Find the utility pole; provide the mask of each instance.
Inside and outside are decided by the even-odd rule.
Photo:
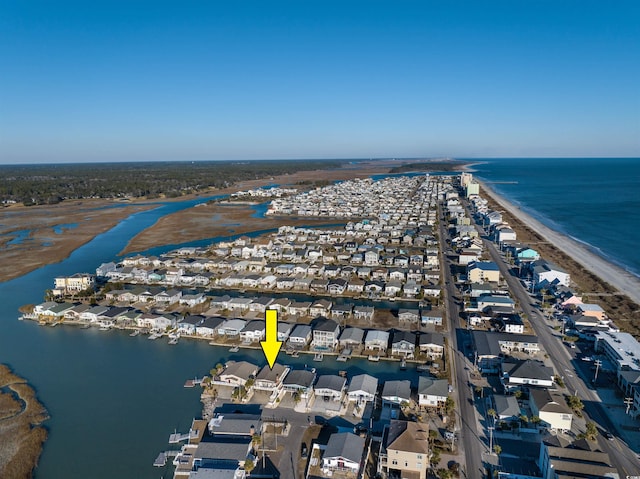
[[[602,364],[602,361],[598,359],[599,360],[596,360],[594,364],[595,364],[596,368],[593,382],[595,383],[597,380],[597,379],[599,368]]]
[[[633,403],[633,398],[631,397],[625,397],[624,402],[625,406],[626,404],[626,409],[625,413],[628,414]]]

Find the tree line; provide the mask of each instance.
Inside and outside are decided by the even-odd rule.
[[[161,196],[176,197],[205,190],[211,187],[224,188],[239,182],[301,171],[335,168],[341,165],[340,161],[265,160],[261,161],[187,162],[150,162],[79,164],[7,165],[0,165],[0,201],[4,204],[16,202],[26,205],[55,204],[68,199],[103,198],[152,198]]]

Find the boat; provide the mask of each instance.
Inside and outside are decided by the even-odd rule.
[[[400,370],[406,370],[406,359],[402,359],[401,365],[400,366]]]
[[[374,362],[378,362],[380,360],[380,356],[378,355],[370,355],[372,356],[368,356],[368,360]]]
[[[291,357],[296,358],[300,357],[299,356],[299,351],[296,350],[291,353]]]
[[[419,364],[421,365],[417,365],[416,370],[420,372],[426,372],[430,370],[430,366],[426,364]]]
[[[139,335],[140,334],[140,330],[134,330],[133,332],[129,334],[130,337],[134,337]]]
[[[239,347],[238,346],[234,346],[229,349],[229,352],[234,353],[238,352],[239,351]]]
[[[323,361],[323,353],[315,353],[313,360],[316,361]]]
[[[155,333],[151,333],[148,338],[150,340],[155,340],[161,337],[163,335],[160,333],[153,332]]]
[[[174,337],[170,339],[168,343],[170,345],[174,345],[178,343],[178,341],[179,337]]]

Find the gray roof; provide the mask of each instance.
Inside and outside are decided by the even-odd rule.
[[[253,425],[255,432],[260,430],[261,415],[257,414],[231,413],[226,413],[220,414],[210,420],[209,424],[209,428],[213,435],[242,435],[251,436],[251,428]]]
[[[366,374],[362,374],[360,375],[354,376],[351,380],[348,388],[348,392],[364,391],[371,394],[375,394],[377,390],[378,384],[378,379],[370,375]]]
[[[227,363],[226,367],[221,375],[232,375],[241,378],[248,379],[250,376],[255,375],[259,367],[249,362],[243,361],[237,362],[231,362]]]
[[[549,412],[565,414],[572,414],[572,412],[567,405],[562,395],[554,391],[550,391],[545,389],[530,389],[530,401],[534,402],[538,410],[542,412]]]
[[[340,376],[336,375],[320,375],[314,388],[315,390],[322,389],[328,389],[339,392],[342,391],[346,383],[346,379]]]
[[[290,338],[294,337],[307,338],[311,332],[311,328],[309,325],[297,324],[292,331],[289,336]]]
[[[444,338],[443,334],[439,333],[422,333],[419,337],[419,345],[427,345],[431,344],[445,347],[444,346]]]
[[[392,380],[390,381],[386,381],[384,384],[382,396],[385,397],[396,397],[410,399],[410,381],[406,380]]]
[[[553,369],[544,365],[544,364],[538,361],[528,359],[520,361],[516,363],[503,363],[502,368],[504,373],[506,373],[511,377],[545,380],[551,380],[554,376]]]
[[[360,463],[363,455],[365,443],[365,439],[352,433],[345,432],[331,435],[324,453],[323,458],[336,458],[341,457],[356,463]]]
[[[312,326],[313,330],[316,331],[332,332],[339,328],[338,323],[330,319],[322,317],[317,317]]]
[[[520,414],[520,408],[517,400],[515,396],[495,395],[494,394],[495,410],[499,417],[518,417]]]
[[[356,327],[346,327],[340,336],[339,340],[340,342],[347,341],[357,343],[362,343],[364,335],[364,330]]]
[[[401,341],[406,341],[414,345],[415,345],[416,341],[416,334],[412,332],[406,331],[394,331],[392,339],[392,344],[395,344]]]
[[[286,367],[278,363],[274,363],[273,368],[271,368],[267,365],[264,366],[256,376],[256,380],[268,381],[277,382],[278,380],[285,371]]]
[[[288,385],[292,385],[304,387],[309,388],[311,387],[315,378],[315,373],[305,370],[291,370],[287,375],[282,384]]]
[[[261,331],[265,330],[265,321],[263,320],[251,320],[246,324],[242,330],[242,332],[254,331],[255,332]]]
[[[434,379],[423,376],[420,375],[418,385],[418,393],[423,395],[427,395],[443,397],[448,397],[449,391],[449,385],[448,380],[444,379]]]
[[[241,440],[235,438],[231,440],[222,438],[211,441],[206,441],[200,442],[194,454],[194,458],[199,459],[237,460],[238,462],[246,460],[251,438],[247,436]]]

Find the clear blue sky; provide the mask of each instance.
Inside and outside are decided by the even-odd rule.
[[[447,1],[248,1],[54,1],[0,0],[0,163],[79,161],[259,159],[272,158],[567,156],[640,156],[640,1],[565,0]]]

